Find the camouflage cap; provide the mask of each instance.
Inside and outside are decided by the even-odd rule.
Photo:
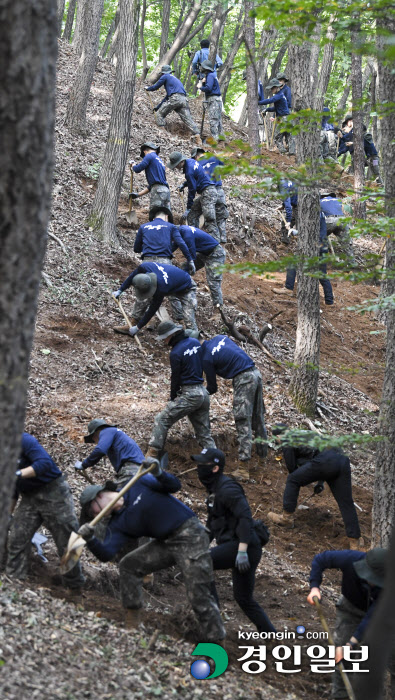
[[[184,155],[180,152],[176,151],[170,154],[168,165],[167,166],[172,170],[176,168],[178,164],[185,160],[189,157]]]
[[[204,149],[201,147],[194,147],[191,151],[191,157],[194,158],[200,153],[202,154],[206,153],[205,149]]]
[[[347,114],[349,115],[346,115],[342,123],[342,128],[344,128],[346,126],[347,122],[353,120],[353,115],[351,114]]]
[[[212,63],[212,62],[207,59],[202,62],[200,67],[201,67],[202,70],[206,70],[210,72],[212,72],[214,71],[214,67]]]
[[[110,424],[106,421],[101,419],[94,419],[89,422],[88,427],[88,434],[84,438],[84,443],[89,443],[93,442],[93,436],[96,431],[100,428],[109,427],[117,427],[116,425]]]
[[[270,80],[268,85],[266,87],[265,85],[265,90],[273,89],[275,87],[282,87],[281,84],[278,79],[274,78]]]
[[[160,323],[157,330],[158,332],[157,339],[160,340],[166,339],[166,338],[183,329],[183,327],[174,323],[174,322],[170,320],[168,321],[164,321]]]
[[[134,287],[137,299],[144,300],[152,297],[156,290],[157,286],[157,277],[155,273],[140,273],[135,276],[132,281],[133,287]]]
[[[277,80],[283,80],[287,82],[288,82],[289,79],[287,78],[285,73],[283,72],[281,73],[279,73],[276,77]]]
[[[388,559],[388,550],[383,548],[375,548],[367,552],[366,557],[358,561],[354,562],[353,566],[358,576],[369,583],[376,586],[383,587]]]
[[[169,73],[173,73],[174,72],[170,65],[169,65],[166,64],[161,67],[161,73],[165,73],[165,74]]]
[[[154,150],[159,156],[160,150],[160,146],[158,146],[152,142],[145,141],[140,147],[140,158],[144,158],[144,149],[148,148]]]

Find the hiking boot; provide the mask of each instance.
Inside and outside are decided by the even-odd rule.
[[[202,145],[202,141],[199,133],[195,134],[194,133],[191,137],[191,140],[194,140],[197,146],[198,145]]]
[[[272,291],[277,294],[281,294],[289,296],[293,296],[293,290],[291,290],[285,287],[281,287],[283,288],[274,288]]]
[[[358,538],[349,538],[349,549],[352,550],[361,551],[365,551],[365,545],[364,541],[362,537]]]
[[[152,587],[154,582],[154,575],[155,574],[151,573],[146,575],[143,577],[143,585],[146,587]]]
[[[249,481],[250,477],[249,473],[249,469],[247,467],[239,466],[236,470],[231,473],[232,476],[237,479],[241,481]]]
[[[156,459],[159,459],[159,451],[158,449],[151,446],[149,446],[147,451],[145,455],[145,459],[149,458],[147,457],[152,457]]]
[[[123,334],[130,336],[129,331],[130,326],[128,325],[125,325],[121,326],[117,326],[113,327],[113,329],[116,333]]]
[[[282,514],[277,514],[273,512],[268,512],[268,517],[273,523],[284,527],[288,529],[294,529],[294,518],[293,513],[289,513],[283,510]]]
[[[132,609],[128,608],[126,612],[125,621],[125,625],[127,629],[133,629],[137,627],[142,621],[142,608]]]

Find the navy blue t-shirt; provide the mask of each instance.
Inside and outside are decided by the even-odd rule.
[[[274,107],[266,109],[269,112],[275,112],[277,116],[284,116],[289,114],[289,110],[286,95],[281,91],[264,100],[259,101],[259,105],[268,105],[273,103]]]
[[[171,258],[174,250],[179,247],[185,257],[188,261],[193,259],[178,229],[175,225],[160,218],[157,218],[152,221],[142,225],[139,229],[137,233],[134,245],[134,253],[142,253],[142,257],[152,257],[156,256],[160,257]]]
[[[341,204],[337,198],[333,197],[325,197],[320,199],[321,210],[326,217],[333,216],[344,216],[344,212],[343,212]]]
[[[207,75],[206,79],[206,83],[202,85],[200,89],[205,93],[206,97],[215,96],[213,95],[220,96],[221,92],[219,82],[216,76],[212,72]]]
[[[218,241],[211,235],[197,228],[185,225],[180,225],[179,230],[180,234],[188,247],[193,260],[197,259],[195,254],[200,253],[204,255],[209,255],[218,245]]]
[[[187,209],[191,209],[196,192],[200,193],[209,186],[214,186],[208,173],[206,173],[200,163],[191,158],[187,158],[184,163],[184,173],[186,178],[188,189]]]
[[[133,166],[133,171],[136,173],[141,173],[144,169],[149,188],[150,190],[153,184],[161,184],[168,186],[166,178],[165,166],[159,156],[154,152],[148,152],[141,161],[141,162]]]
[[[225,164],[215,156],[211,156],[210,158],[206,159],[199,159],[199,163],[202,167],[205,172],[208,173],[213,184],[218,187],[222,187],[222,182],[221,178],[219,174],[214,172],[217,166],[222,166]]]
[[[197,339],[182,335],[179,340],[174,344],[170,353],[171,379],[171,393],[170,400],[174,400],[180,387],[184,385],[203,384],[202,351],[200,343]]]
[[[252,359],[232,340],[227,335],[217,335],[213,339],[206,341],[202,344],[202,356],[203,370],[206,376],[208,393],[212,394],[217,391],[217,386],[216,375],[228,379],[232,379],[243,371],[254,368],[255,365]]]
[[[18,492],[27,493],[38,489],[48,483],[61,476],[63,474],[50,456],[34,436],[26,432],[22,434],[21,452],[18,464],[18,469],[23,469],[30,466],[34,469],[36,476],[29,478],[18,477],[16,487]]]
[[[81,463],[84,469],[93,466],[98,463],[103,456],[107,455],[115,471],[118,472],[122,466],[126,461],[130,461],[140,465],[144,459],[143,453],[135,441],[121,430],[115,427],[107,427],[100,430],[99,440],[97,445],[86,459]]]
[[[180,80],[171,74],[162,74],[158,81],[152,86],[148,87],[148,91],[155,91],[164,85],[167,97],[169,97],[173,94],[180,94],[187,95],[183,85]]]
[[[285,210],[286,214],[286,221],[290,223],[292,218],[292,207],[296,207],[298,204],[298,190],[296,185],[292,180],[288,180],[282,179],[280,182],[280,195],[283,200]]]
[[[289,111],[291,111],[292,105],[292,95],[290,86],[286,83],[280,91],[284,94],[286,98]]]

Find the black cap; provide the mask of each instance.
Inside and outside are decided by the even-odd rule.
[[[213,464],[223,468],[225,465],[225,455],[221,450],[214,448],[203,449],[200,454],[196,455],[191,455],[191,459],[196,462],[202,464]]]

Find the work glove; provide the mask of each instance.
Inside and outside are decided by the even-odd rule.
[[[313,489],[314,495],[319,495],[324,489],[324,485],[322,482],[318,482],[314,487],[314,491]]]
[[[136,163],[137,162],[133,159],[132,158],[129,162],[130,167],[131,166],[134,166]]]
[[[144,89],[147,91],[149,91],[149,86],[145,86]]]
[[[163,472],[162,468],[161,468],[159,460],[153,457],[146,457],[143,462],[143,467],[148,468],[152,466],[150,465],[155,465],[155,467],[151,470],[151,474],[156,477],[159,477]]]
[[[132,199],[137,199],[139,196],[137,192],[131,192],[130,195]]]
[[[120,289],[116,290],[116,291],[112,293],[112,296],[116,299],[118,299],[122,293]]]
[[[94,534],[94,527],[93,527],[88,523],[82,525],[79,529],[77,533],[79,535],[87,542],[88,542],[93,538]]]
[[[264,118],[266,116],[267,112],[267,110],[261,110],[261,114]]]
[[[74,469],[78,471],[83,471],[82,462],[77,460],[74,464]]]
[[[187,220],[187,218],[190,212],[190,209],[186,209],[183,215],[182,214],[182,219]]]
[[[240,573],[244,573],[248,571],[250,568],[250,564],[248,554],[247,552],[242,552],[238,551],[235,563],[235,567],[238,569]]]
[[[15,476],[19,478],[23,477],[22,476],[22,474],[21,470],[17,470],[15,473]]]
[[[133,337],[137,334],[139,330],[138,326],[134,326],[130,328],[129,329],[129,334]]]
[[[189,261],[188,268],[189,274],[193,276],[196,272],[196,268],[194,263],[193,261]]]
[[[182,184],[178,187],[178,189],[181,193],[182,192],[183,192],[185,188],[185,184],[184,183]]]

